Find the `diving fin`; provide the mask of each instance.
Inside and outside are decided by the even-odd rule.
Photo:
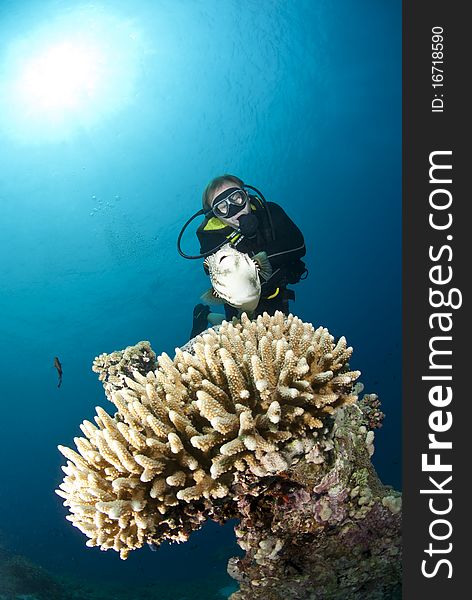
[[[214,305],[220,305],[225,303],[225,301],[221,298],[217,296],[215,296],[213,288],[209,288],[204,294],[202,294],[200,298],[205,304]]]
[[[265,251],[261,251],[254,256],[253,259],[258,267],[259,273],[262,278],[267,281],[271,277],[272,273],[272,267]]]
[[[207,317],[208,322],[213,326],[218,325],[220,325],[225,318],[225,316],[221,314],[212,312],[210,312]]]

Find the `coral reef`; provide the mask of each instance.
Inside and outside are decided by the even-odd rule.
[[[257,498],[241,492],[237,501],[241,522],[235,529],[239,545],[247,551],[244,558],[229,560],[228,573],[240,583],[240,590],[231,595],[230,600],[293,600],[298,599],[323,600],[379,600],[401,598],[401,495],[380,482],[370,461],[373,450],[373,431],[366,428],[367,416],[355,405],[337,409],[332,429],[322,441],[316,443],[312,451],[282,477],[278,478]]]
[[[240,590],[231,596],[235,600],[265,598],[377,598],[368,594],[350,595],[355,585],[380,589],[380,582],[391,590],[398,581],[399,523],[399,495],[381,485],[370,462],[374,436],[368,426],[379,426],[382,418],[374,397],[364,401],[365,411],[356,405],[354,383],[361,373],[350,370],[348,361],[353,351],[342,337],[336,342],[325,327],[316,329],[294,316],[277,313],[272,317],[265,314],[252,322],[243,314],[241,319],[208,330],[170,357],[163,353],[157,359],[148,342],[97,358],[93,366],[117,412],[112,416],[98,406],[94,424],[85,420],[80,427],[85,437],[74,438],[78,452],[63,446],[58,447],[68,460],[63,483],[57,491],[71,511],[67,518],[89,538],[86,545],[115,550],[125,559],[130,550],[167,540],[181,542],[208,518],[221,522],[234,517],[242,519],[236,530],[239,545],[246,550],[246,557],[230,561],[229,572],[240,584]]]
[[[62,573],[58,574],[51,573],[29,559],[0,547],[0,600],[148,600],[152,599],[165,600],[224,600],[235,587],[228,584],[228,576],[223,572],[209,579],[186,578],[180,581],[164,582],[161,578],[155,583],[140,584],[134,581],[132,585],[125,585],[121,582],[93,581],[86,572],[80,580],[76,565],[76,576],[67,576]]]
[[[22,556],[14,554],[8,554],[5,550],[0,557],[0,600],[18,600],[22,599],[43,600],[71,600],[69,595],[61,583],[54,578],[49,572]]]
[[[380,409],[380,400],[376,394],[365,394],[359,402],[359,406],[363,412],[367,427],[372,430],[381,427],[385,416],[383,412]]]
[[[93,365],[93,371],[99,374],[99,379],[103,384],[107,396],[111,401],[111,393],[126,387],[126,377],[132,377],[134,372],[145,373],[155,370],[157,366],[156,354],[152,350],[148,341],[142,341],[137,344],[120,351],[115,351],[109,354],[104,353],[95,358]]]

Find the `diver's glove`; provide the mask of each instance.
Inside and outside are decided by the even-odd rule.
[[[192,330],[190,335],[190,339],[198,335],[208,327],[208,316],[210,312],[210,307],[206,305],[199,303],[194,307],[193,312],[193,317]]]

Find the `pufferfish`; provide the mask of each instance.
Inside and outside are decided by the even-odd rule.
[[[266,253],[261,252],[252,257],[235,249],[231,244],[226,244],[216,252],[205,259],[204,264],[208,269],[212,287],[201,296],[202,301],[208,304],[222,304],[226,303],[242,312],[246,312],[250,316],[258,305],[261,293],[261,287],[260,276],[265,280],[269,279],[273,272]]]

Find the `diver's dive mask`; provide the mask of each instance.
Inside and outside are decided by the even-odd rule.
[[[212,212],[217,218],[224,219],[231,219],[241,212],[248,204],[248,194],[241,188],[234,187],[225,190],[217,196],[215,198],[212,203]]]
[[[228,238],[226,237],[212,249],[206,252],[195,255],[189,255],[182,251],[181,244],[182,236],[189,225],[192,221],[202,215],[208,218],[210,212],[221,221],[231,226],[234,230],[233,235],[241,234],[246,237],[252,238],[256,235],[258,227],[258,219],[251,209],[251,202],[247,190],[237,187],[233,187],[224,191],[215,198],[210,209],[201,209],[191,216],[182,227],[177,239],[177,248],[180,255],[187,259],[196,259],[203,258],[212,254],[228,242]],[[244,188],[256,191],[257,196],[251,196],[251,198],[258,202],[266,214],[269,225],[271,238],[275,239],[274,229],[269,208],[263,194],[255,187],[244,183]]]
[[[249,197],[246,191],[241,188],[234,187],[226,190],[216,196],[212,203],[211,212],[221,221],[246,236],[251,237],[256,234],[257,224],[257,218],[251,212],[251,207]]]

